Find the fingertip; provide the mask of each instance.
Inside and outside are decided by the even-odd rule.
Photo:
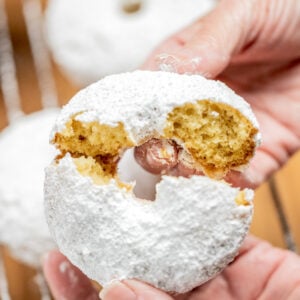
[[[264,243],[267,241],[262,240],[257,237],[256,237],[253,235],[249,234],[249,236],[248,234],[243,242],[239,252],[239,256],[240,256],[248,252],[259,244],[263,242]]]
[[[95,300],[99,299],[98,295],[91,282],[77,267],[73,266],[67,258],[57,250],[49,252],[46,256],[43,257],[43,269],[45,277],[48,283],[50,289],[55,299],[76,300],[82,299]]]
[[[123,283],[131,289],[134,293],[140,297],[136,299],[151,300],[155,299],[158,300],[174,300],[171,296],[164,292],[150,285],[140,281],[136,280],[124,280]]]
[[[147,300],[173,300],[173,298],[167,294],[145,283],[135,280],[125,280],[121,282],[119,281],[113,281],[108,285],[104,287],[100,294],[100,298],[103,300],[136,300],[140,299]]]
[[[52,269],[57,266],[62,262],[66,260],[65,256],[58,251],[56,250],[54,250],[47,253],[42,256],[42,265],[44,273],[47,279],[49,276],[51,279],[54,270]]]
[[[228,65],[233,55],[238,54],[241,49],[247,44],[251,34],[251,25],[254,17],[248,12],[252,5],[238,2],[239,1],[220,1],[211,12],[183,30],[177,33],[161,45],[152,55],[145,65],[146,68],[153,70],[159,70],[184,74],[198,74],[208,78],[216,78]]]
[[[181,74],[186,74],[190,75],[194,74],[203,76],[209,79],[212,79],[216,77],[227,67],[230,62],[232,54],[220,49],[225,48],[220,43],[219,48],[208,44],[203,41],[201,44],[201,39],[199,36],[199,41],[195,42],[191,42],[187,44],[176,52],[170,52],[158,53],[155,57],[151,63],[151,67],[158,69],[163,71],[174,72]]]
[[[165,55],[171,55],[176,53],[182,49],[184,45],[183,44],[178,37],[179,33],[170,37],[160,44],[151,54],[146,61],[141,67],[142,70],[161,70],[164,68],[161,66],[161,62],[160,59]]]
[[[189,49],[183,49],[175,53],[160,53],[155,57],[155,61],[158,69],[162,71],[171,72],[182,74],[191,74],[210,75],[202,68],[203,62],[203,57],[194,52],[194,53]]]
[[[119,281],[115,280],[116,281],[113,281],[109,284],[103,287],[103,288],[100,293],[100,299],[103,300],[137,300],[138,298],[134,291],[129,287],[123,283]]]
[[[225,69],[228,64],[230,60],[230,56],[220,53],[220,51],[214,51],[210,48],[204,46],[200,48],[195,48],[186,46],[175,52],[172,51],[160,52],[151,57],[142,67],[141,69],[148,70],[157,70],[174,73],[193,75],[200,75],[210,79],[214,78],[218,75]]]

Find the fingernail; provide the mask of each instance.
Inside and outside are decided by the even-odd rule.
[[[190,74],[188,75],[194,74],[203,75],[203,72],[199,70],[203,59],[199,56],[192,55],[185,51],[181,51],[183,52],[178,55],[164,54],[159,54],[156,58],[156,62],[158,66],[158,68],[162,71],[169,72],[173,72],[185,74]]]
[[[104,286],[99,295],[101,300],[136,300],[138,299],[135,293],[126,285],[119,281],[114,281],[109,284],[105,286]]]
[[[177,72],[178,66],[180,62],[179,58],[173,55],[171,55],[166,53],[162,53],[158,55],[157,55],[155,60],[158,66],[159,70],[166,72]]]

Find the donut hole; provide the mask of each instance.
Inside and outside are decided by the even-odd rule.
[[[122,11],[126,13],[127,14],[132,14],[136,13],[140,11],[142,7],[142,2],[139,0],[123,0],[122,7]]]
[[[155,200],[156,194],[156,184],[161,180],[161,176],[153,174],[148,172],[139,165],[136,161],[134,157],[134,149],[132,148],[125,151],[118,164],[118,178],[125,184],[129,184],[135,183],[132,191],[135,196],[141,199],[150,200],[152,201]]]
[[[182,142],[185,149],[190,153],[194,160],[196,165],[200,166],[206,174],[212,177],[221,177],[227,172],[232,169],[236,169],[241,166],[247,164],[253,155],[255,148],[254,136],[258,131],[247,118],[242,115],[239,111],[224,103],[218,103],[208,100],[202,100],[195,103],[187,103],[174,109],[168,114],[167,123],[164,132],[166,138],[175,138]]]

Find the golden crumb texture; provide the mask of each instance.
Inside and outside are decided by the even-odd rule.
[[[174,108],[172,112],[168,114],[167,124],[164,131],[165,137],[182,141],[185,149],[189,152],[195,161],[195,165],[203,169],[206,174],[212,177],[217,174],[224,174],[230,170],[238,167],[247,164],[252,157],[256,146],[254,141],[254,137],[257,132],[257,130],[246,117],[245,117],[237,110],[224,103],[217,103],[207,100],[203,100],[195,103],[187,103],[182,106]]]
[[[120,122],[117,127],[113,127],[95,122],[85,123],[77,121],[73,117],[66,125],[65,130],[61,133],[56,133],[54,142],[61,151],[63,153],[70,153],[73,157],[78,170],[82,175],[91,177],[96,184],[105,184],[109,182],[109,180],[115,177],[117,173],[117,165],[123,150],[131,147],[134,145],[128,137],[123,125]]]

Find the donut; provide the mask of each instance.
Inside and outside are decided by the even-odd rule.
[[[249,189],[240,190],[219,179],[230,170],[244,168],[249,162],[260,142],[260,136],[258,124],[249,104],[222,83],[196,75],[190,76],[164,72],[137,71],[109,76],[79,92],[62,110],[55,123],[50,138],[61,153],[46,169],[45,188],[46,215],[50,229],[61,251],[88,276],[104,285],[115,279],[139,279],[168,292],[183,293],[210,279],[222,270],[235,257],[251,223],[253,207],[252,203],[253,191]],[[206,176],[193,175],[188,178],[163,175],[160,182],[156,184],[156,197],[154,201],[136,197],[133,191],[134,182],[123,182],[118,175],[118,162],[126,150],[143,144],[153,138],[171,141],[180,147],[194,167],[203,171]]]
[[[3,130],[0,135],[0,218],[0,244],[7,246],[13,256],[20,261],[34,268],[40,268],[41,256],[52,249],[56,248],[55,244],[49,232],[44,214],[43,197],[44,168],[57,154],[55,147],[49,145],[48,138],[51,127],[58,113],[59,109],[48,109],[22,117]]]
[[[70,78],[78,84],[83,85],[94,82],[105,75],[135,70],[141,65],[158,44],[171,35],[194,21],[209,11],[215,4],[216,0],[119,0],[115,1],[99,0],[73,0],[50,0],[46,12],[45,22],[46,34],[49,46],[52,51],[54,59]]]

